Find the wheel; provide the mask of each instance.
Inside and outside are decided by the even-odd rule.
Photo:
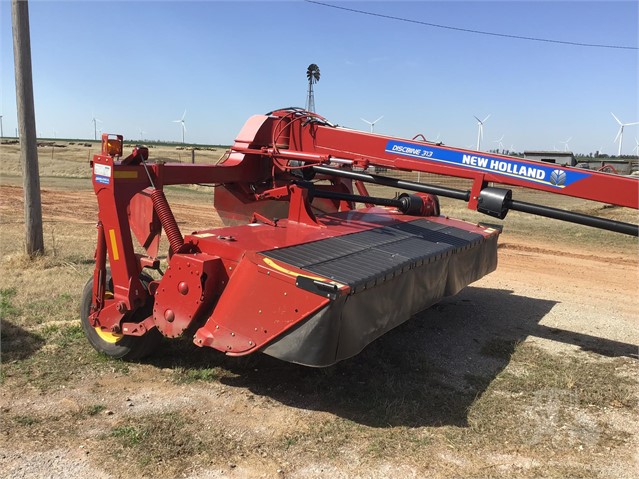
[[[89,320],[94,280],[92,276],[85,285],[82,296],[80,315],[82,328],[90,344],[99,352],[116,359],[133,360],[140,359],[151,354],[161,342],[162,335],[155,327],[142,336],[130,336],[102,331],[99,327],[93,327]],[[140,321],[151,315],[153,300],[149,299],[146,305],[134,311],[128,321]],[[109,269],[107,269],[106,280],[107,285],[105,294],[106,298],[113,297],[113,283]],[[140,279],[145,288],[152,279],[145,275]]]

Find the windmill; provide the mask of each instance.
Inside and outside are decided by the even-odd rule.
[[[475,116],[473,117],[477,120],[478,124],[478,128],[477,147],[477,151],[480,151],[481,140],[483,137],[483,126],[490,116],[490,114],[483,120],[481,120]]]
[[[492,141],[495,143],[497,143],[498,147],[498,152],[503,150],[504,149],[504,145],[503,145],[502,141],[505,135],[502,135],[499,139],[495,140]]]
[[[635,125],[639,124],[639,122],[626,123],[622,123],[611,111],[611,114],[620,126],[619,130],[614,140],[613,139],[613,143],[617,141],[617,139],[619,139],[619,143],[618,156],[621,156],[622,149],[623,133],[624,127],[629,126]]]
[[[564,151],[567,152],[569,151],[569,142],[572,138],[573,137],[569,137],[569,138],[563,141],[560,141],[561,144],[564,144]]]
[[[635,147],[632,152],[638,156],[639,156],[639,141],[635,136],[635,143],[636,143]]]
[[[360,118],[361,120],[370,125],[370,130],[372,134],[374,131],[374,125],[384,117],[382,116],[379,117],[379,118],[372,122],[369,121],[363,118]]]
[[[143,137],[144,133],[147,133],[140,128],[138,128],[140,139],[140,141],[143,141]]]
[[[318,82],[320,78],[320,70],[318,66],[313,63],[308,66],[306,74],[308,81],[308,92],[306,104],[306,110],[313,112],[315,111],[314,95],[313,88],[313,84]]]
[[[173,122],[182,124],[181,125],[182,137],[182,142],[184,145],[185,141],[185,130],[186,132],[185,122],[186,108],[181,119],[177,120],[173,120]]]
[[[92,114],[92,118],[91,123],[93,123],[94,129],[94,140],[98,141],[97,140],[97,123],[102,123],[102,121],[98,119],[93,115]]]

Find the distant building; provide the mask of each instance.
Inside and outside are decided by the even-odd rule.
[[[563,166],[575,166],[577,162],[573,153],[569,151],[524,151],[524,158],[531,160],[555,164]]]

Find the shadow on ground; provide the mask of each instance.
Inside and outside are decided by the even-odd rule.
[[[0,319],[1,354],[2,362],[6,363],[11,361],[27,359],[34,354],[44,345],[45,341],[41,336],[31,333],[20,327],[4,319]]]
[[[557,302],[518,296],[511,291],[469,287],[456,296],[446,299],[375,341],[357,356],[326,369],[314,369],[283,362],[260,354],[239,358],[227,358],[211,350],[194,350],[191,344],[170,344],[160,357],[151,358],[151,363],[164,367],[181,367],[193,370],[218,367],[228,372],[219,379],[222,383],[249,390],[256,394],[266,396],[292,407],[325,411],[362,424],[375,427],[402,426],[414,427],[448,425],[467,426],[467,410],[507,365],[517,344],[530,336],[542,337],[579,346],[586,350],[609,356],[637,357],[637,346],[547,327],[538,324]]]

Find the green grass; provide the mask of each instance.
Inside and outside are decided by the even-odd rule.
[[[205,367],[201,369],[178,367],[173,370],[173,381],[178,384],[191,383],[199,381],[208,382],[216,381],[225,374],[221,368],[217,367]]]
[[[88,406],[86,409],[86,413],[90,416],[94,416],[99,414],[105,410],[106,410],[106,406],[102,404],[95,404]]]
[[[41,335],[46,339],[48,343],[64,348],[77,344],[81,341],[85,341],[85,336],[81,326],[78,320],[78,324],[70,325],[62,325],[54,323],[46,323],[40,332]]]
[[[529,395],[541,390],[557,390],[571,392],[578,405],[602,408],[611,407],[632,408],[636,406],[637,394],[637,384],[635,380],[619,375],[618,369],[628,361],[621,359],[595,362],[582,357],[552,355],[537,347],[525,343],[516,347],[513,360],[526,366],[526,374],[516,374],[507,370],[499,377],[500,389],[513,394]],[[614,385],[609,379],[615,378]]]
[[[204,459],[205,463],[222,458],[228,458],[236,450],[236,443],[221,431],[209,431],[202,435],[201,426],[179,413],[173,412],[132,417],[127,419],[112,429],[109,435],[103,438],[107,453],[115,467],[130,474],[136,468],[140,476],[161,478],[176,477],[193,465],[194,458]]]
[[[17,293],[17,289],[14,287],[10,288],[6,288],[0,289],[0,318],[4,319],[8,319],[19,314],[19,309],[15,307],[13,303],[13,299]]]
[[[37,424],[41,422],[41,419],[37,418],[38,417],[24,415],[14,416],[14,420],[18,425],[23,426],[32,426]]]
[[[140,444],[148,436],[148,430],[142,428],[138,426],[129,425],[125,426],[120,426],[113,429],[111,433],[112,437],[116,438],[121,445],[126,448],[131,448]]]
[[[626,439],[627,434],[601,422],[598,415],[608,409],[632,411],[636,407],[637,395],[637,380],[619,374],[619,369],[628,369],[630,360],[619,358],[612,360],[594,362],[582,357],[558,356],[533,345],[522,343],[516,347],[512,355],[510,365],[489,384],[485,392],[473,402],[468,411],[469,429],[450,431],[452,442],[467,441],[481,448],[499,442],[504,444],[504,452],[521,448],[565,450],[574,447],[592,448],[598,445],[616,444]],[[559,425],[564,425],[563,430],[558,430]]]

